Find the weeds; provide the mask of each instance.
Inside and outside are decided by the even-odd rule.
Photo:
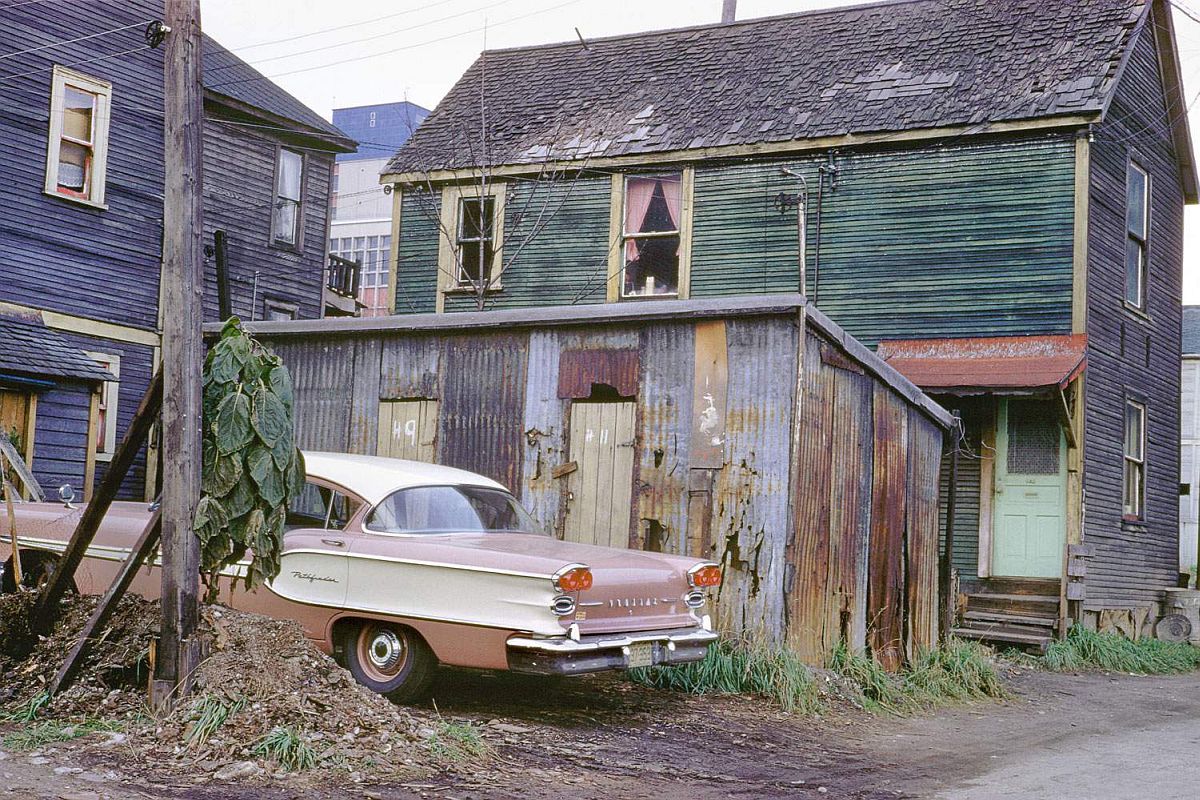
[[[840,674],[858,688],[864,709],[903,713],[927,706],[1005,696],[1005,690],[988,649],[976,643],[950,639],[938,647],[921,653],[901,672],[893,674],[886,671],[874,658],[850,651],[843,643],[834,649],[828,668]]]
[[[749,694],[768,698],[788,712],[814,713],[820,709],[821,703],[818,685],[811,671],[795,654],[785,648],[754,644],[733,639],[723,639],[709,648],[703,660],[676,666],[629,669],[629,676],[635,682],[648,686],[695,694]]]
[[[114,721],[95,719],[89,719],[79,723],[70,723],[55,721],[36,722],[5,736],[3,742],[6,747],[16,751],[30,751],[39,749],[49,744],[68,741],[101,731],[117,731],[121,729],[121,724]]]
[[[1200,668],[1200,648],[1184,643],[1169,642],[1156,639],[1144,639],[1133,641],[1117,634],[1098,633],[1077,625],[1072,627],[1064,639],[1051,643],[1040,660],[1042,666],[1053,671],[1070,671],[1095,669],[1146,674],[1163,674],[1187,672]]]
[[[844,642],[840,642],[833,651],[828,663],[828,668],[840,675],[859,690],[862,707],[872,711],[883,710],[899,712],[907,709],[911,704],[911,699],[904,694],[901,684],[894,675],[889,674],[878,661],[871,657],[851,650]]]
[[[312,769],[318,762],[317,753],[305,740],[300,732],[292,728],[282,727],[275,727],[254,746],[252,751],[255,755],[273,760],[286,770],[296,772]]]
[[[52,696],[48,691],[42,691],[31,698],[27,701],[0,715],[0,722],[27,723],[32,722],[45,707],[50,703]]]
[[[441,721],[427,741],[427,746],[431,755],[441,761],[448,762],[458,762],[482,760],[490,754],[490,748],[476,727],[470,722],[453,722]]]
[[[191,711],[193,720],[189,727],[185,736],[186,746],[202,745],[223,726],[228,719],[246,707],[248,700],[240,697],[227,702],[214,695],[205,695],[193,702]]]

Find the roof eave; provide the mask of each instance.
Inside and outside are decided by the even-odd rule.
[[[1194,157],[1187,112],[1188,102],[1183,90],[1181,68],[1172,17],[1168,4],[1162,0],[1151,0],[1150,13],[1156,15],[1153,26],[1156,36],[1157,51],[1159,55],[1160,71],[1168,95],[1167,104],[1170,114],[1171,133],[1179,166],[1186,204],[1196,204],[1200,199],[1200,182]]]
[[[204,88],[204,99],[207,107],[209,103],[237,114],[260,120],[269,127],[261,130],[269,130],[280,135],[297,137],[315,145],[322,149],[337,153],[349,153],[357,151],[357,142],[344,135],[338,135],[318,130],[286,117],[274,114],[259,107],[236,99],[209,88]]]

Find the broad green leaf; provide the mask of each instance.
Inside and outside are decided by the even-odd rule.
[[[276,442],[271,448],[271,452],[277,467],[286,474],[290,474],[287,470],[293,459],[295,451],[294,438],[290,429],[286,429]]]
[[[212,380],[218,383],[228,383],[235,380],[250,356],[250,345],[247,337],[224,337],[212,348],[210,369]]]
[[[248,512],[256,505],[257,497],[257,492],[253,482],[247,472],[243,471],[242,475],[230,493],[223,498],[223,505],[227,514],[230,519],[240,517]]]
[[[253,435],[251,424],[250,402],[244,393],[230,394],[222,399],[217,407],[212,429],[215,437],[215,443],[219,452],[223,454],[228,454],[240,449],[249,443]]]
[[[240,453],[234,452],[227,455],[215,454],[211,464],[206,464],[202,474],[202,488],[204,492],[217,497],[222,497],[230,492],[242,475],[243,469]],[[214,454],[217,449],[213,446]]]
[[[305,462],[302,450],[296,449],[294,458],[290,466],[291,468],[288,476],[289,480],[289,499],[299,496],[303,491],[307,479]]]
[[[251,476],[258,488],[258,494],[269,506],[274,507],[282,503],[285,498],[285,487],[284,474],[278,468],[275,463],[270,450],[257,444],[252,446],[247,455],[246,464]]]
[[[293,413],[294,391],[289,371],[284,366],[276,366],[268,372],[267,385],[276,396],[290,415]]]
[[[291,421],[291,416],[278,397],[271,390],[261,387],[253,395],[251,422],[255,431],[261,440],[269,446],[274,446],[290,427]]]

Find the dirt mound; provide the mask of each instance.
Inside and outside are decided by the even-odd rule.
[[[301,770],[311,775],[334,770],[360,780],[420,775],[436,764],[427,745],[431,725],[438,724],[430,712],[401,708],[356,683],[347,671],[308,642],[297,624],[218,607],[203,607],[200,635],[207,656],[197,670],[192,695],[169,712],[156,714],[145,704],[151,645],[159,619],[158,604],[133,596],[124,597],[72,685],[41,710],[45,686],[62,663],[95,605],[95,598],[76,597],[65,599],[63,619],[51,636],[33,641],[20,621],[32,595],[0,596],[0,697],[0,707],[11,726],[64,725],[69,735],[47,737],[53,742],[81,736],[71,747],[103,750],[107,759],[154,766],[166,774],[244,780]]]

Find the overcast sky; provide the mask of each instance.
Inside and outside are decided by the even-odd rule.
[[[204,30],[321,114],[330,117],[332,108],[407,100],[432,109],[483,48],[496,48],[562,41],[576,38],[575,28],[586,38],[720,21],[721,0],[419,0],[201,0]],[[1175,20],[1194,140],[1200,138],[1200,106],[1195,101],[1200,88],[1200,24],[1175,10]],[[1191,206],[1185,214],[1184,300],[1200,304],[1200,221],[1200,207]],[[860,4],[866,0],[738,0],[739,19],[818,8]],[[1183,4],[1198,9],[1200,0]]]

